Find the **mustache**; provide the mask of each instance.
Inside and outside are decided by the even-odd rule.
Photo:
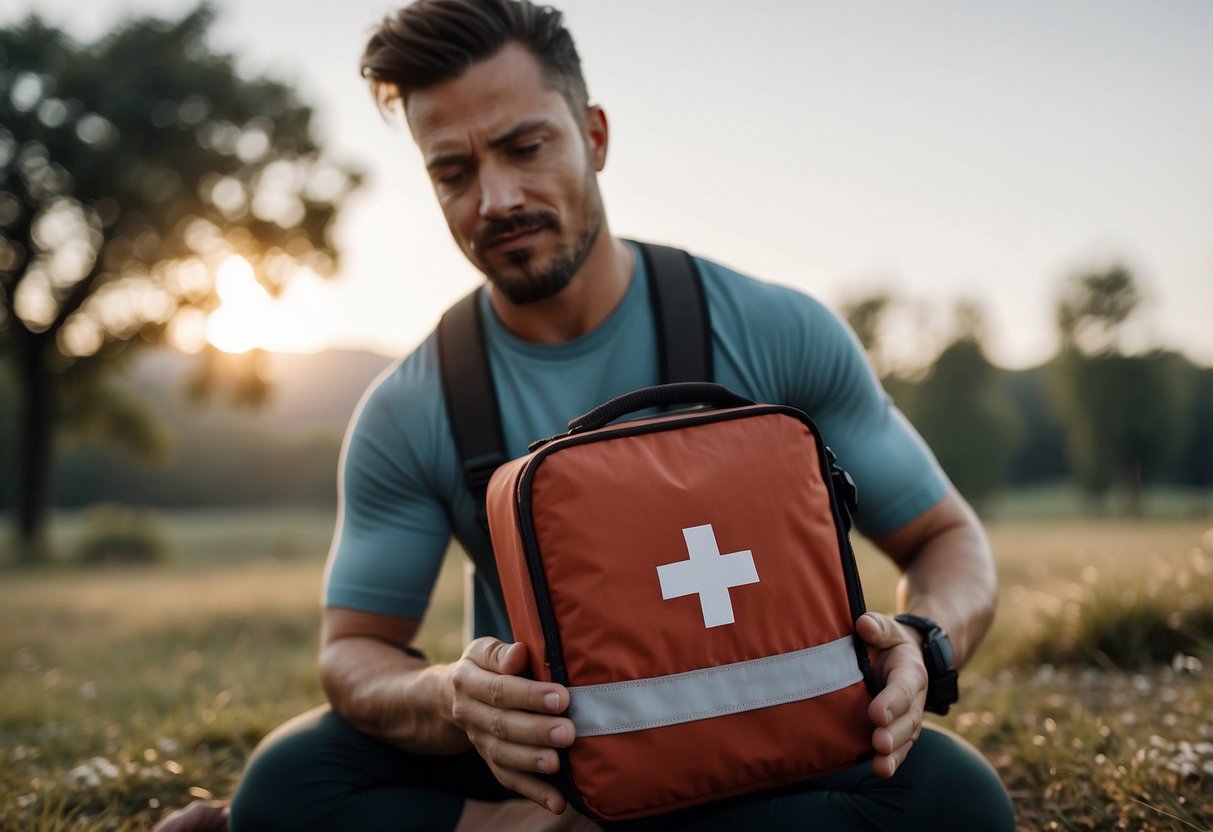
[[[554,212],[540,210],[513,214],[501,219],[490,220],[474,234],[472,241],[473,250],[480,251],[491,245],[499,238],[524,230],[528,231],[548,228],[559,230],[560,226],[558,218]]]

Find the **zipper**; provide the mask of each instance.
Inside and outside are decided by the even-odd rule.
[[[567,687],[568,679],[559,634],[549,599],[549,595],[533,522],[530,485],[539,462],[547,453],[537,453],[524,465],[516,490],[516,515],[518,519],[528,569],[535,596],[541,631],[544,637],[546,652],[552,680]]]
[[[841,515],[842,510],[850,511],[837,493],[833,472],[835,468],[845,476],[845,471],[836,465],[836,456],[823,440],[815,426],[810,421],[812,433],[817,440],[821,472],[830,496],[830,503],[838,536],[844,580],[846,584],[853,622],[866,612],[866,604],[858,574],[858,568],[848,529],[853,526],[853,513],[850,523],[845,524]],[[878,692],[876,680],[872,674],[867,644],[855,633],[852,638],[858,664],[870,695],[875,696]]]

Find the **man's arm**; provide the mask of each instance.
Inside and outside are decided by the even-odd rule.
[[[568,690],[559,685],[528,680],[518,676],[528,664],[525,646],[483,637],[470,643],[460,660],[452,664],[433,664],[406,651],[418,628],[418,621],[331,607],[325,609],[320,664],[322,683],[334,709],[360,731],[415,754],[457,754],[474,748],[487,762],[498,780],[505,786],[559,814],[567,805],[559,790],[533,773],[554,773],[560,767],[556,748],[571,745],[575,732],[571,720],[557,716],[568,708]]]
[[[324,610],[319,668],[322,684],[334,709],[359,731],[411,752],[429,754],[456,754],[472,748],[466,734],[450,721],[451,702],[440,675],[442,667],[406,651],[418,631],[420,621],[345,609],[330,607]]]
[[[991,624],[997,599],[997,580],[990,548],[985,533],[971,508],[953,488],[934,506],[903,527],[874,541],[904,571],[898,589],[898,607],[901,612],[911,612],[934,619],[949,633],[958,668],[973,654]],[[876,726],[872,741],[877,754],[872,761],[873,773],[890,778],[920,734],[928,679],[921,657],[921,636],[913,629],[899,624],[886,614],[868,613],[857,624],[859,636],[879,651],[873,669],[885,684],[870,706],[869,714]]]
[[[993,558],[985,531],[972,509],[953,487],[941,501],[903,528],[873,541],[902,568],[897,597],[899,612],[910,612],[928,617],[940,623],[948,633],[955,653],[955,666],[962,667],[976,650],[991,625],[997,601],[997,579]]]

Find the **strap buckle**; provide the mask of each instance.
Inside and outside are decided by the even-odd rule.
[[[829,465],[831,481],[835,493],[842,501],[848,513],[848,531],[851,524],[850,521],[858,511],[857,487],[851,475],[838,465],[836,455],[829,446],[825,446],[826,457]]]

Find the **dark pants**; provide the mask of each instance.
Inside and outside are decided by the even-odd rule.
[[[231,832],[267,830],[308,830],[376,832],[454,829],[462,811],[465,797],[492,801],[518,798],[497,783],[482,760],[473,753],[449,758],[409,754],[360,734],[326,707],[302,715],[271,734],[255,751],[232,804]],[[891,780],[875,777],[865,764],[788,789],[629,824],[612,824],[612,830],[806,830],[824,832],[859,830],[1010,832],[1014,829],[1013,807],[995,772],[973,748],[955,735],[927,727]]]

